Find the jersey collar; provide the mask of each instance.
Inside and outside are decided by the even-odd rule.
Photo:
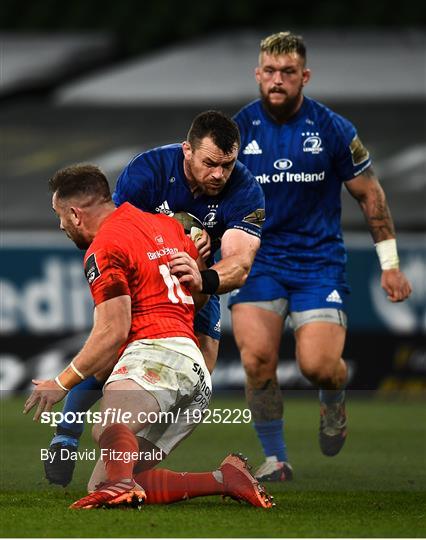
[[[275,121],[272,116],[270,116],[263,106],[261,99],[258,99],[258,107],[262,116],[264,120],[275,125],[279,127],[287,125],[296,123],[301,118],[306,115],[307,110],[309,106],[309,99],[305,96],[303,96],[303,101],[301,106],[297,112],[284,123],[282,124]]]

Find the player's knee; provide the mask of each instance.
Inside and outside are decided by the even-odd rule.
[[[310,361],[299,361],[300,368],[303,374],[309,381],[318,386],[335,386],[337,382],[336,378],[338,377],[337,368],[337,364],[340,359],[336,360],[321,356],[316,359],[310,359]]]
[[[249,379],[261,382],[262,380],[266,381],[270,379],[274,376],[276,370],[277,360],[273,355],[263,354],[255,354],[242,351],[241,358],[246,374]]]

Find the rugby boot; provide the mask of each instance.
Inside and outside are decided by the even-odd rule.
[[[345,408],[345,401],[343,400],[330,404],[320,403],[320,419],[319,442],[322,453],[327,456],[333,456],[339,453],[344,444],[347,434],[347,422]]]
[[[255,478],[260,482],[276,482],[291,481],[293,478],[293,470],[291,466],[288,462],[281,462],[276,460],[268,459],[262,464],[256,470],[254,474]]]
[[[140,508],[146,499],[146,492],[132,479],[124,479],[117,482],[104,482],[96,486],[97,489],[86,496],[73,503],[69,508],[74,509],[110,508],[120,506],[124,506]]]
[[[242,454],[234,453],[227,456],[221,464],[219,469],[222,473],[223,477],[224,491],[224,497],[228,496],[238,501],[244,501],[256,507],[270,508],[274,506],[273,499],[252,475],[250,472],[247,460]]]

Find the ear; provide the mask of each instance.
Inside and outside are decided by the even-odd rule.
[[[307,68],[304,68],[302,76],[303,78],[303,85],[305,85],[310,81],[311,75],[311,70]]]
[[[190,143],[188,141],[184,141],[182,144],[182,147],[184,155],[185,160],[190,160],[192,156],[192,151]]]
[[[260,66],[257,66],[255,69],[255,78],[258,84],[259,82],[260,84],[261,74],[261,70]]]
[[[70,213],[71,219],[74,225],[76,226],[80,226],[82,222],[82,216],[83,212],[80,208],[71,206],[70,209]]]

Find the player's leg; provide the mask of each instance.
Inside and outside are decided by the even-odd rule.
[[[202,353],[207,367],[210,374],[213,371],[217,360],[219,348],[219,339],[216,339],[204,333],[199,332],[195,332],[197,338],[199,342],[199,347]]]
[[[109,374],[97,374],[97,377],[90,377],[72,389],[68,395],[63,410],[64,416],[68,413],[70,420],[60,423],[50,444],[50,449],[55,458],[52,462],[48,460],[44,461],[45,474],[50,483],[66,486],[71,482],[76,462],[71,459],[60,459],[61,453],[56,451],[60,447],[64,447],[70,450],[77,450],[79,440],[84,428],[84,423],[75,423],[70,419],[80,412],[87,412],[102,396],[102,387]],[[201,350],[210,373],[213,371],[217,360],[220,336],[220,304],[218,296],[214,295],[196,316],[194,326]]]
[[[187,472],[181,473],[162,468],[154,468],[161,460],[167,456],[161,449],[145,438],[138,437],[140,455],[149,456],[161,455],[162,459],[143,459],[134,468],[134,479],[136,483],[143,487],[147,495],[146,504],[167,504],[201,496],[224,494],[224,488],[223,477],[220,471],[194,473]],[[88,486],[89,493],[95,491],[99,485],[107,481],[107,476],[104,462],[99,458],[91,477]]]
[[[155,461],[145,459],[136,465],[134,478],[137,483],[143,486],[147,494],[146,504],[161,504],[170,503],[201,496],[218,495],[228,496],[255,506],[267,508],[272,507],[272,500],[251,474],[247,466],[246,460],[239,455],[232,454],[226,457],[218,468],[214,471],[193,473],[189,472],[182,473],[160,468],[153,469],[154,464],[160,459],[170,454],[184,439],[188,437],[199,424],[205,410],[209,405],[211,394],[211,383],[207,368],[203,367],[199,375],[201,383],[198,390],[194,393],[191,403],[181,403],[176,406],[181,413],[171,422],[147,426],[140,434],[140,449],[144,455],[154,456]]]
[[[64,448],[71,451],[75,451],[78,446],[80,437],[84,428],[84,422],[76,422],[77,414],[87,412],[102,396],[102,388],[104,383],[93,376],[83,381],[72,389],[68,394],[62,412],[64,420],[57,425],[53,439],[51,441],[49,449],[55,457],[53,460],[44,460],[45,475],[47,479],[51,483],[65,486],[69,484],[72,478],[75,466],[75,460],[71,459],[61,459],[62,453],[58,450]],[[65,452],[64,455],[69,455],[69,452]]]
[[[207,368],[211,374],[216,364],[218,354],[221,331],[220,326],[220,303],[218,295],[212,295],[206,305],[195,315],[194,326],[195,333],[199,341],[200,349],[203,355]]]
[[[273,505],[272,500],[249,472],[246,461],[242,456],[233,454],[226,457],[217,470],[206,472],[177,472],[162,468],[153,468],[167,455],[159,448],[146,439],[138,437],[140,454],[156,456],[163,455],[160,459],[144,460],[134,468],[134,481],[144,488],[147,497],[143,504],[168,504],[203,496],[221,495],[243,500],[253,505],[268,508]],[[105,465],[100,458],[95,467],[88,485],[89,493],[95,491],[98,486],[106,481]]]
[[[139,445],[135,434],[148,423],[149,415],[157,416],[161,409],[159,403],[154,395],[130,378],[107,382],[100,408],[102,416],[102,423],[95,424],[93,431],[94,439],[100,445],[101,457],[105,470],[106,481],[97,485],[96,490],[74,503],[70,508],[79,509],[95,508],[102,506],[116,506],[120,504],[140,505],[146,498],[144,490],[133,480],[133,469],[138,460],[138,453]],[[126,413],[126,422],[123,421],[123,413]],[[120,417],[115,416],[120,410]]]
[[[284,437],[283,420],[283,403],[282,394],[277,379],[278,354],[282,333],[284,316],[283,307],[286,301],[282,299],[277,301],[252,303],[240,303],[232,305],[232,321],[234,337],[240,352],[242,363],[246,373],[246,396],[248,405],[251,411],[255,429],[262,446],[267,461],[256,471],[255,475],[260,481],[289,480],[292,476],[292,470],[288,463],[287,450]]]
[[[296,350],[296,356],[302,373],[316,386],[320,388],[320,431],[319,436],[320,446],[323,453],[330,456],[337,454],[343,446],[346,436],[345,387],[347,379],[347,367],[342,357],[346,334],[346,316],[342,310],[330,308],[319,308],[291,314],[295,328]]]
[[[152,469],[167,457],[167,456],[162,450],[146,439],[141,437],[137,436],[139,447],[139,456],[143,455],[144,459],[139,461],[134,467],[133,471],[134,479],[138,473]],[[107,481],[105,465],[101,458],[99,458],[93,470],[87,486],[88,493],[95,491],[99,485]]]
[[[116,504],[115,495],[118,489],[125,490],[119,495],[118,502],[133,500],[135,486],[140,500],[142,491],[133,478],[133,469],[139,458],[143,461],[145,457],[138,454],[139,445],[135,434],[147,426],[148,433],[154,428],[162,430],[163,422],[159,414],[173,413],[173,409],[178,402],[192,399],[194,393],[202,389],[211,394],[210,376],[205,365],[203,357],[193,341],[187,338],[166,338],[168,339],[144,340],[133,342],[127,347],[106,384],[103,398],[101,402],[102,424],[96,424],[93,430],[95,439],[99,442],[107,483],[98,487],[95,491],[72,505],[73,508],[85,508]],[[119,419],[112,411],[119,411],[126,414],[126,418],[121,414]]]

